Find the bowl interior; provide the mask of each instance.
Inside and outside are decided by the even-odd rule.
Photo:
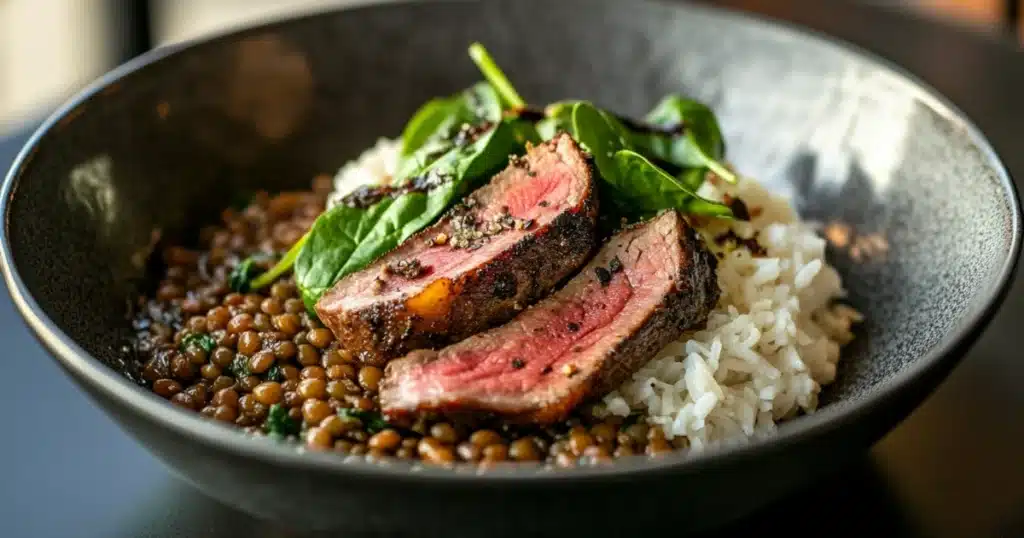
[[[428,98],[451,93],[479,79],[464,49],[474,39],[485,43],[525,97],[539,103],[565,98],[586,98],[627,114],[641,115],[667,92],[683,92],[710,103],[726,132],[728,158],[744,173],[791,197],[804,218],[848,225],[857,236],[882,236],[887,247],[834,248],[830,256],[843,275],[852,303],[868,317],[855,342],[845,351],[838,380],[822,395],[825,408],[856,402],[882,381],[908,367],[986,307],[1012,253],[1017,227],[1015,202],[1000,164],[980,136],[954,111],[886,67],[827,42],[734,15],[666,4],[601,1],[504,0],[495,2],[410,4],[325,14],[227,36],[164,57],[93,91],[51,124],[13,174],[5,228],[16,271],[43,312],[71,339],[96,357],[123,371],[121,347],[127,334],[126,301],[144,282],[146,258],[156,238],[188,237],[243,191],[305,187],[317,173],[331,173],[381,136],[396,136],[411,113]]]

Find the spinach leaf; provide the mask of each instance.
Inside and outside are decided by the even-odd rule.
[[[668,162],[685,169],[695,168],[709,169],[724,180],[734,184],[737,180],[736,175],[720,162],[725,153],[724,139],[713,111],[702,103],[675,95],[668,95],[644,118],[647,123],[664,129],[660,131],[643,131],[634,133],[633,142],[645,156]],[[704,174],[689,173],[685,178],[689,188],[696,189],[703,183]]]
[[[686,214],[720,217],[732,217],[733,213],[727,205],[700,197],[684,183],[653,164],[643,156],[631,150],[620,150],[615,154],[613,159],[618,168],[618,173],[614,175],[612,181],[620,181],[616,190],[624,197],[628,206],[639,214],[652,215],[663,209],[675,208]]]
[[[391,426],[383,417],[380,413],[372,411],[366,411],[355,408],[340,408],[336,413],[343,419],[356,419],[362,422],[368,433],[376,433]]]
[[[211,335],[203,333],[190,333],[183,338],[180,344],[181,351],[185,351],[190,347],[197,347],[203,350],[207,353],[211,353],[216,348],[216,341]]]
[[[693,188],[664,171],[632,148],[629,131],[612,115],[586,102],[579,102],[572,107],[573,136],[592,154],[597,168],[602,178],[602,201],[609,201],[614,215],[629,220],[648,217],[663,209],[676,208],[685,213],[728,217],[733,215],[727,206],[699,197]]]
[[[587,102],[577,102],[572,109],[572,133],[578,142],[593,155],[596,166],[601,174],[617,175],[618,167],[613,158],[615,153],[624,149],[632,149],[629,132],[616,120],[609,114]],[[621,183],[614,178],[606,178],[612,180],[615,184]]]
[[[511,122],[501,122],[467,146],[452,148],[427,168],[428,180],[438,185],[427,192],[411,191],[394,198],[387,198],[366,209],[339,205],[318,217],[295,261],[296,280],[307,308],[311,310],[320,297],[341,278],[362,268],[435,220],[459,198],[506,164],[509,154],[518,153],[523,149],[515,136],[516,129]]]
[[[580,101],[560,101],[547,106],[545,110],[545,118],[537,122],[536,128],[542,140],[546,141],[552,139],[559,131],[573,132],[573,111],[574,107]]]
[[[630,136],[621,123],[606,112],[597,108],[589,102],[577,102],[572,106],[571,121],[571,133],[576,140],[592,154],[598,172],[603,180],[599,185],[599,196],[602,203],[602,228],[613,226],[622,219],[631,220],[637,216],[635,211],[624,203],[628,198],[621,191],[624,186],[628,187],[627,183],[619,176],[619,166],[614,160],[615,153],[624,149],[631,149]]]
[[[435,98],[424,104],[413,116],[406,125],[401,136],[402,144],[400,155],[405,158],[420,148],[441,131],[452,124],[458,108],[458,96],[450,98]]]
[[[459,132],[467,132],[471,129],[498,123],[502,117],[502,108],[500,98],[493,87],[487,83],[481,82],[450,98],[430,101],[419,110],[410,121],[403,132],[399,163],[396,169],[396,179],[398,183],[423,173],[438,159],[454,148],[460,145]]]
[[[277,439],[283,439],[292,435],[298,435],[301,430],[301,424],[297,421],[292,419],[288,414],[288,408],[281,404],[273,404],[268,411],[267,419],[264,426],[268,436]]]
[[[484,46],[479,43],[473,43],[469,48],[469,54],[471,58],[481,71],[485,78],[499,95],[504,105],[508,108],[522,108],[527,104],[520,96],[504,73],[496,63]]]

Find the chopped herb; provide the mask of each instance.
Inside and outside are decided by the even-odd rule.
[[[609,262],[609,269],[612,274],[617,273],[623,271],[623,266],[621,260],[616,256]]]
[[[241,354],[237,354],[231,363],[228,369],[229,371],[236,380],[240,380],[251,375],[249,364],[250,360],[248,356]]]
[[[267,418],[264,425],[266,431],[270,437],[278,439],[283,439],[289,436],[298,435],[301,430],[301,424],[297,421],[292,419],[288,414],[288,408],[281,404],[273,404],[269,409]]]
[[[181,351],[185,351],[190,347],[197,347],[208,353],[212,352],[216,346],[216,340],[208,334],[202,333],[190,333],[183,338],[180,345]]]
[[[284,381],[284,375],[281,367],[276,364],[267,371],[266,378],[267,381],[279,382]]]
[[[611,282],[612,276],[610,272],[606,269],[602,267],[596,267],[594,271],[602,287],[606,286]]]
[[[229,285],[232,290],[239,293],[245,293],[250,290],[252,280],[261,272],[259,268],[255,266],[255,260],[250,257],[237,264],[231,272],[229,276]]]
[[[358,419],[363,425],[368,433],[375,433],[387,428],[391,425],[384,419],[380,413],[372,411],[366,411],[354,408],[342,408],[337,411],[338,416],[344,419]]]
[[[514,358],[511,364],[514,369],[521,369],[525,367],[525,362],[520,358]]]

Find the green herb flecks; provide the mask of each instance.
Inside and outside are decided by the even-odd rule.
[[[251,375],[250,365],[249,367],[250,359],[248,356],[237,353],[228,368],[228,370],[236,380],[240,380]]]
[[[342,408],[337,411],[338,416],[344,419],[356,419],[360,421],[368,433],[376,433],[391,426],[383,417],[380,413],[373,411],[366,411],[354,408]]]
[[[269,408],[267,418],[263,426],[268,436],[279,440],[291,436],[300,434],[301,428],[301,424],[288,415],[288,408],[281,404],[274,404]]]
[[[196,347],[203,350],[207,353],[211,353],[216,347],[216,341],[211,335],[204,333],[191,333],[184,336],[180,343],[180,350],[185,351],[191,347]]]
[[[285,380],[284,374],[282,369],[280,365],[275,364],[269,369],[267,371],[266,376],[265,374],[266,381],[281,382]]]
[[[228,284],[233,291],[240,293],[247,293],[252,287],[252,281],[258,274],[262,272],[255,264],[254,258],[248,258],[238,263],[229,274]]]

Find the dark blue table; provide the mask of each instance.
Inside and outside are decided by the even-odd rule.
[[[1024,362],[1015,330],[1024,318],[1024,284],[1018,278],[1000,315],[961,366],[920,409],[854,465],[838,470],[836,476],[727,529],[726,537],[773,530],[795,535],[981,537],[1024,536]],[[0,538],[132,538],[269,537],[293,536],[211,501],[173,476],[117,428],[73,386],[27,332],[4,292],[0,297],[0,359],[9,380],[0,391],[0,408],[5,412],[0,435]],[[922,76],[963,108],[992,140],[1017,178],[1024,178],[1024,54],[1011,45],[876,8],[809,0],[780,0],[773,3],[733,0],[726,2],[835,34],[890,58]],[[28,134],[22,132],[0,142],[0,169],[5,169]]]

